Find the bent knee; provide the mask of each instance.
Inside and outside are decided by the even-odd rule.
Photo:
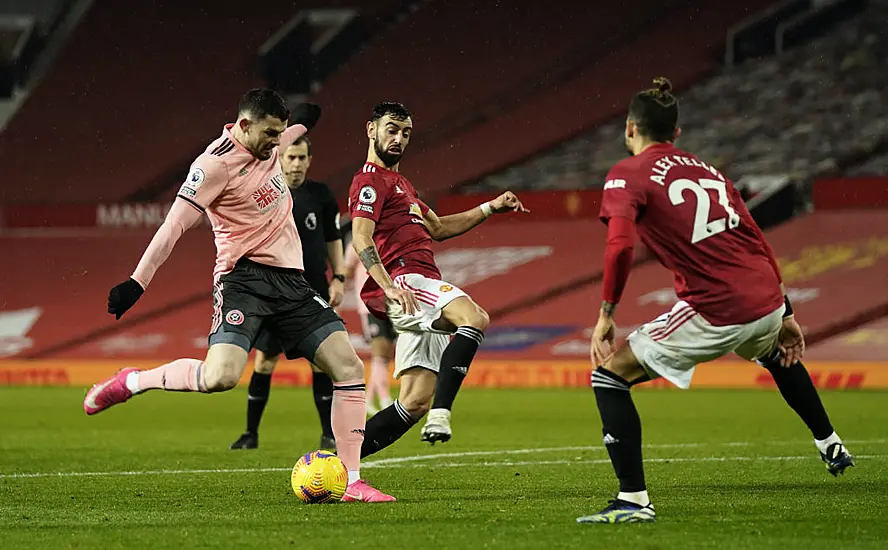
[[[454,318],[451,318],[451,322],[457,327],[462,326],[468,326],[483,332],[488,328],[490,321],[488,313],[478,305],[473,303],[471,307],[462,312]]]
[[[430,409],[433,393],[418,392],[414,391],[399,396],[398,400],[411,417],[417,420],[426,415]]]
[[[274,371],[278,362],[278,356],[274,356],[272,357],[267,357],[261,361],[257,361],[255,367],[255,371],[261,374],[271,375]]]
[[[467,318],[465,324],[483,332],[486,331],[490,323],[490,319],[488,313],[483,309],[477,306],[472,313]]]
[[[413,419],[418,420],[427,414],[431,405],[431,398],[423,400],[419,399],[409,399],[403,400],[399,397],[399,401],[405,409],[410,414]]]
[[[205,376],[205,385],[208,392],[220,392],[232,389],[236,386],[240,378],[241,370],[236,364],[227,362],[219,365],[208,366]]]

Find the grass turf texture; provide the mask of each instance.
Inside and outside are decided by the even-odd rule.
[[[825,393],[824,400],[836,426],[858,458],[858,465],[836,480],[825,472],[807,431],[776,393],[756,391],[639,391],[634,394],[644,425],[647,482],[659,516],[657,525],[577,525],[574,518],[598,511],[616,493],[615,479],[601,443],[600,425],[591,390],[466,390],[458,399],[453,442],[431,448],[419,442],[419,428],[366,464],[363,473],[370,482],[400,498],[396,504],[301,505],[289,488],[289,470],[301,454],[316,447],[319,429],[309,390],[273,389],[257,451],[227,451],[227,447],[244,429],[245,389],[214,396],[152,393],[88,419],[81,410],[82,389],[4,388],[0,390],[0,523],[0,547],[13,548],[149,547],[154,548],[294,547],[309,544],[344,544],[364,548],[614,548],[884,548],[888,537],[888,411],[885,392]],[[19,478],[8,474],[71,472],[141,472],[178,469],[179,473]],[[226,470],[250,471],[181,472],[181,470]]]

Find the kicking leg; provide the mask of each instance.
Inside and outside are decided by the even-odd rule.
[[[247,353],[241,346],[227,343],[218,343],[211,346],[204,361],[196,359],[179,359],[151,370],[141,371],[134,369],[123,369],[109,379],[92,387],[84,401],[84,409],[87,414],[93,415],[119,403],[125,402],[134,395],[153,389],[162,389],[168,391],[177,391],[211,393],[229,390],[235,387],[241,376],[247,362]]]
[[[421,367],[413,367],[402,372],[400,376],[401,385],[398,399],[389,406],[372,417],[367,423],[366,434],[361,452],[362,458],[376,453],[392,444],[407,432],[420,419],[428,412],[437,381],[437,376],[435,372]]]
[[[597,368],[592,375],[592,384],[601,418],[605,445],[620,486],[618,497],[599,513],[576,519],[581,523],[607,523],[650,522],[655,521],[656,516],[647,493],[644,476],[641,445],[642,439],[641,421],[632,399],[630,389],[632,385],[647,380],[648,376],[628,346],[624,345],[605,365]]]

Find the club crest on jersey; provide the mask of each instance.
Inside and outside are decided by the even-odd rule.
[[[310,212],[305,219],[305,226],[310,230],[315,230],[317,227],[317,218],[315,212]]]
[[[450,285],[448,285],[444,284],[446,285],[441,285],[439,289],[440,291],[441,292],[445,292],[443,293],[449,292],[453,290],[453,287]]]
[[[244,314],[239,310],[230,310],[226,315],[225,319],[228,324],[236,326],[242,324],[244,320]]]
[[[364,186],[359,193],[359,201],[366,204],[370,204],[375,202],[377,198],[377,194],[374,188],[370,186]]]

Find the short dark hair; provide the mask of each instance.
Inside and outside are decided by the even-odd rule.
[[[312,156],[312,145],[311,141],[307,135],[302,135],[291,143],[288,147],[293,146],[297,146],[305,142],[307,149],[307,154],[309,157]]]
[[[387,115],[396,120],[402,121],[412,117],[410,112],[402,103],[386,101],[388,102],[382,102],[374,106],[370,120],[375,122]]]
[[[290,111],[283,97],[273,90],[265,88],[256,88],[248,91],[242,96],[238,105],[238,115],[247,114],[254,118],[260,119],[270,116],[286,122],[290,116]]]
[[[653,82],[655,87],[637,93],[633,98],[630,104],[628,118],[634,121],[637,125],[641,134],[656,142],[669,142],[673,141],[679,118],[679,101],[671,92],[672,84],[666,77],[657,77]]]

